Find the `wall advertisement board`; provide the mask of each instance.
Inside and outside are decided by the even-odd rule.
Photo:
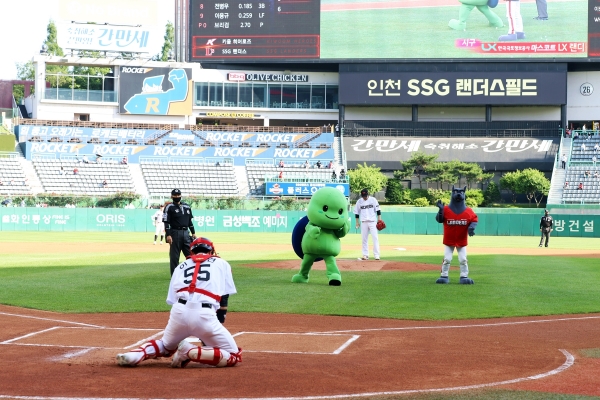
[[[311,196],[318,190],[323,187],[332,187],[337,189],[347,197],[350,195],[349,183],[338,183],[294,182],[266,182],[265,184],[265,192],[267,196],[299,196],[304,197]]]
[[[339,98],[340,104],[351,105],[466,105],[554,105],[567,104],[567,72],[416,72],[340,72]]]
[[[272,147],[265,148],[249,147],[208,147],[188,146],[132,145],[86,144],[35,142],[25,142],[25,156],[29,161],[40,155],[45,157],[52,156],[59,160],[63,155],[70,156],[96,154],[104,156],[112,156],[127,157],[130,163],[140,163],[140,157],[162,157],[174,162],[182,158],[188,159],[192,158],[200,160],[204,158],[233,158],[235,166],[244,166],[247,158],[314,160],[334,160],[334,154],[333,149],[280,148]]]
[[[133,210],[117,209],[88,209],[2,207],[0,211],[0,231],[78,231],[153,232],[152,218],[155,210],[137,209]],[[296,211],[241,210],[201,210],[193,220],[197,232],[270,232],[291,233],[298,220],[305,216],[306,212]],[[499,213],[495,210],[476,209],[479,219],[476,235],[487,236],[532,236],[532,246],[537,246],[539,234],[539,221],[543,212],[535,213],[524,210],[515,210]],[[441,235],[443,227],[435,221],[436,207],[415,210],[409,209],[401,212],[385,212],[385,219],[387,227],[381,234],[418,234]],[[600,215],[564,214],[553,213],[555,225],[552,237],[600,237]],[[351,226],[350,233],[361,234]],[[476,236],[470,239],[472,243],[478,240]]]
[[[483,165],[509,165],[536,166],[545,165],[551,169],[556,157],[560,138],[431,138],[375,137],[344,137],[344,144],[349,168],[355,167],[359,163],[375,164],[385,169],[400,169],[400,162],[408,160],[415,152],[420,151],[430,155],[434,154],[438,155],[437,161],[448,161],[457,160],[467,162],[473,162]]]
[[[177,69],[130,66],[121,66],[119,72],[120,76],[119,83],[119,113],[124,114],[161,115],[175,115],[180,116],[191,115],[192,110],[193,85],[191,68],[175,68]]]

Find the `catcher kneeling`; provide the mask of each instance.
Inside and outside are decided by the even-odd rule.
[[[473,280],[468,277],[469,272],[467,260],[467,252],[468,236],[473,236],[478,222],[478,217],[471,208],[466,206],[465,199],[466,186],[462,189],[457,189],[453,185],[450,204],[445,206],[439,199],[437,205],[439,211],[436,216],[436,222],[444,224],[443,237],[443,243],[445,246],[443,263],[441,269],[441,275],[435,283],[446,284],[450,282],[448,276],[454,250],[456,247],[460,265],[460,278],[459,283],[464,284],[474,284]]]

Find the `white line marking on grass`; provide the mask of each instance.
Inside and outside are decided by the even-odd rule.
[[[523,382],[527,381],[540,379],[560,373],[572,366],[574,362],[574,358],[567,350],[559,349],[565,355],[566,359],[562,365],[548,372],[527,377],[504,381],[473,385],[432,389],[422,389],[395,391],[337,395],[325,396],[278,397],[258,398],[222,398],[218,400],[310,400],[333,399],[354,398],[376,396],[433,393],[437,392],[478,389]],[[64,397],[21,396],[5,395],[0,395],[0,399],[5,398],[25,400],[74,400],[74,398]],[[76,397],[80,400],[142,400],[138,398],[108,398]],[[199,400],[216,400],[215,397],[210,399],[196,399]],[[189,398],[184,399],[169,399],[172,400],[189,400]],[[167,399],[147,399],[145,400],[165,400]]]
[[[404,327],[382,328],[355,329],[349,330],[330,331],[318,332],[310,332],[310,334],[336,334],[343,333],[381,331],[410,330],[433,329],[444,329],[467,328],[486,327],[503,326],[527,324],[544,323],[593,319],[600,319],[600,316],[591,316],[589,317],[563,318],[546,320],[540,320],[520,321],[482,324],[460,325],[436,326],[422,326]]]
[[[0,315],[5,315],[18,317],[25,318],[37,319],[42,320],[54,322],[59,322],[72,324],[85,326],[98,328],[102,328],[102,326],[95,325],[76,322],[70,321],[61,320],[46,318],[30,316],[26,315],[14,314],[10,313],[0,312]]]

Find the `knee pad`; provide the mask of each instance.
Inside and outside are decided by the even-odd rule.
[[[239,362],[241,362],[241,349],[238,349],[238,353],[230,353],[215,347],[197,347],[188,351],[188,356],[190,360],[196,362],[217,367],[231,367],[235,365]]]

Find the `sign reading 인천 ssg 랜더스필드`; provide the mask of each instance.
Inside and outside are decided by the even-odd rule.
[[[192,115],[192,97],[193,93],[192,72],[191,68],[164,68],[121,66],[119,70],[119,113],[124,114],[161,115]]]
[[[339,103],[347,105],[474,105],[480,106],[484,104],[495,105],[561,105],[567,102],[567,75],[566,71],[528,72],[394,72],[340,72]]]
[[[347,197],[350,195],[349,183],[339,183],[333,182],[329,183],[305,182],[271,182],[265,181],[265,196],[291,196],[310,197],[318,190],[323,187],[332,187],[338,190]]]

